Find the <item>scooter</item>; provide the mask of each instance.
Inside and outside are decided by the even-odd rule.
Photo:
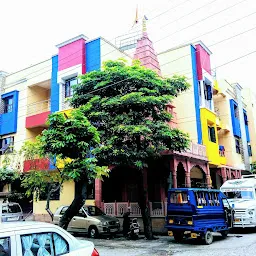
[[[128,234],[127,233],[128,238],[135,240],[139,238],[138,235],[139,235],[140,227],[139,222],[138,224],[137,218],[134,218],[130,220],[130,228]]]

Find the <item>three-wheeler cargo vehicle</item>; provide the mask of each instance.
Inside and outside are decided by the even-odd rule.
[[[166,227],[168,230],[168,235],[173,236],[176,241],[179,242],[185,237],[197,238],[203,240],[205,244],[211,244],[213,241],[213,232],[219,232],[223,237],[227,236],[230,228],[232,228],[233,222],[233,210],[229,204],[225,195],[221,191],[212,189],[186,188],[177,188],[168,190],[167,216],[166,217]]]

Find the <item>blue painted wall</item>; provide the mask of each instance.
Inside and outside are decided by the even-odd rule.
[[[87,43],[86,44],[85,50],[86,60],[86,72],[89,72],[95,70],[100,70],[101,66],[101,59],[100,38],[99,38],[97,39],[96,39]]]
[[[198,144],[202,144],[202,130],[200,112],[200,103],[199,90],[199,86],[197,70],[196,55],[196,50],[191,44],[191,49],[192,67],[193,80],[194,94],[194,102],[196,117],[197,132],[198,138]]]
[[[238,106],[236,102],[232,99],[230,99],[230,104],[231,116],[232,124],[233,132],[234,136],[236,136],[240,138],[241,138],[241,134],[240,123],[238,118],[236,118],[235,113],[235,109],[234,111],[235,106]]]
[[[59,84],[57,83],[58,65],[58,55],[52,57],[52,69],[51,86],[51,113],[55,112],[59,110]]]
[[[247,142],[250,142],[250,136],[248,124],[248,120],[247,113],[245,109],[243,109],[244,117],[245,126],[246,134]],[[246,122],[246,118],[247,120],[247,125]]]
[[[4,113],[0,115],[0,135],[4,135],[14,133],[18,132],[17,131],[17,127],[18,109],[18,105],[19,91],[16,90],[8,93],[2,94],[1,98],[4,99],[10,97],[14,98],[13,99],[13,107],[12,112],[8,113]]]

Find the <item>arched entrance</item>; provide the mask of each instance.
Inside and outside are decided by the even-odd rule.
[[[186,186],[185,175],[185,169],[182,163],[180,162],[177,167],[177,187],[184,187]]]
[[[198,188],[203,187],[207,187],[206,180],[206,176],[203,170],[198,166],[194,166],[190,171],[191,185],[191,187]]]
[[[132,168],[119,166],[112,169],[109,176],[110,177],[104,178],[102,185],[102,200],[105,202],[124,202],[128,201],[133,202],[137,202],[138,200],[138,171]]]

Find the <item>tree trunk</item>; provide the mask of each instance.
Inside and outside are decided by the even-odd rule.
[[[46,207],[45,209],[50,216],[52,221],[53,221],[54,214],[52,212],[50,208],[50,200],[52,193],[56,192],[59,188],[60,190],[61,184],[62,186],[63,181],[56,187],[54,189],[52,183],[49,188],[49,191],[47,196]]]
[[[142,171],[139,171],[139,185],[138,183],[139,191],[139,206],[141,210],[142,217],[144,228],[145,237],[149,240],[151,240],[155,239],[153,235],[152,226],[152,221],[151,221],[149,205],[148,200],[148,193],[147,188],[144,183],[144,170],[140,170]]]
[[[61,218],[59,223],[60,227],[61,227],[66,230],[72,218],[77,214],[84,204],[87,197],[87,179],[83,179],[81,176],[79,181],[75,181],[75,197],[73,201],[64,214]]]

